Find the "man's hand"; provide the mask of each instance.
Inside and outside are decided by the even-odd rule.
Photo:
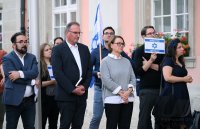
[[[85,87],[82,85],[80,85],[78,86],[71,92],[79,96],[83,95],[85,92]]]
[[[157,57],[157,53],[152,53],[150,59],[153,63],[155,61]]]
[[[35,81],[35,85],[37,88],[41,87],[41,84],[39,79],[36,79]]]
[[[97,72],[97,77],[100,78],[101,78],[101,73],[99,72]]]
[[[20,78],[20,73],[17,71],[10,71],[9,73],[9,77],[11,81],[15,81],[16,79]]]

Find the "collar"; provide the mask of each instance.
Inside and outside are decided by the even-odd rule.
[[[114,59],[122,59],[122,56],[121,55],[118,57],[115,55],[111,53],[109,54],[108,55],[108,56]]]
[[[25,53],[22,57],[15,51],[17,50],[14,50],[15,54],[21,59],[25,59],[24,58],[26,54]]]
[[[77,43],[74,45],[72,45],[66,41],[67,45],[68,43],[69,48],[76,47],[78,47]]]

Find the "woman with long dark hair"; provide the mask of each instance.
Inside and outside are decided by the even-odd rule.
[[[184,52],[183,44],[181,43],[179,39],[175,39],[171,41],[168,47],[166,56],[165,57],[163,60],[162,66],[164,81],[164,88],[161,95],[163,96],[167,96],[173,93],[176,98],[181,99],[187,100],[187,98],[189,102],[189,95],[187,87],[187,83],[191,83],[193,80],[191,76],[189,75],[188,74],[187,70],[186,70],[184,58],[183,56]],[[187,128],[187,125],[190,119],[191,114],[191,109],[189,107],[188,110],[190,110],[185,116],[186,117],[181,117],[179,116],[171,118],[162,118],[161,122],[163,127],[163,128],[172,129],[183,129]],[[173,108],[171,107],[165,107],[168,108]],[[173,87],[173,91],[172,89]]]
[[[47,128],[52,129],[57,129],[57,124],[59,111],[55,99],[54,101],[55,91],[56,81],[53,77],[52,69],[51,64],[51,55],[52,49],[50,45],[46,43],[45,43],[40,46],[40,59],[41,77],[41,81],[42,85],[41,89],[42,103],[42,129],[45,129],[47,119],[48,119],[49,127]]]

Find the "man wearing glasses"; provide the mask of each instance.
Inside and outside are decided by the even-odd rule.
[[[56,101],[61,115],[60,122],[60,129],[69,129],[70,127],[73,129],[81,129],[83,124],[85,111],[86,107],[86,101],[88,92],[88,88],[91,80],[92,70],[90,64],[90,54],[89,50],[87,46],[78,42],[81,32],[79,23],[75,22],[70,22],[66,27],[65,31],[65,35],[66,39],[60,44],[54,47],[52,53],[52,59],[51,57],[53,71],[55,78],[57,82],[55,98]]]
[[[34,95],[35,97],[34,90],[34,86],[36,83],[35,79],[38,75],[38,70],[36,58],[33,54],[28,53],[27,50],[28,45],[26,36],[23,33],[19,32],[14,34],[11,38],[12,46],[14,50],[7,55],[3,57],[3,68],[5,76],[4,90],[3,95],[3,103],[5,104],[6,108],[6,129],[16,129],[17,127],[18,121],[20,116],[21,116],[24,128],[25,129],[35,129],[35,108]]]
[[[160,83],[161,75],[161,71],[159,67],[160,63],[162,62],[163,58],[164,55],[153,53],[145,53],[144,50],[144,43],[143,45],[136,49],[134,56],[135,64],[135,69],[138,76],[139,74],[140,78],[140,90],[139,94],[140,104],[139,108],[140,108],[138,125],[138,129],[152,129],[151,116],[151,112],[153,108],[157,98],[159,94]],[[146,26],[141,30],[141,34],[142,38],[155,38],[156,34],[155,30],[153,26]]]
[[[92,74],[95,78],[94,87],[94,93],[93,110],[93,116],[89,126],[89,129],[98,129],[99,127],[100,122],[103,114],[104,109],[103,105],[102,92],[102,86],[100,70],[100,60],[103,60],[101,59],[100,58],[100,52],[99,48],[100,46],[96,47],[91,53],[91,62],[92,68],[94,65],[94,68]],[[103,58],[107,56],[109,52],[108,47],[108,41],[115,35],[115,31],[112,27],[108,26],[109,27],[104,28],[102,37],[104,44],[104,46],[101,46],[101,57]]]

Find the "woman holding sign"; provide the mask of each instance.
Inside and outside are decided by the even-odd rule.
[[[52,68],[50,61],[51,59],[51,55],[52,49],[50,45],[46,43],[45,43],[40,46],[40,60],[41,76],[42,88],[41,92],[42,100],[42,129],[45,129],[47,119],[48,119],[49,125],[49,129],[57,129],[57,124],[59,111],[55,99],[54,101],[55,92],[56,80],[55,80],[53,75]]]

